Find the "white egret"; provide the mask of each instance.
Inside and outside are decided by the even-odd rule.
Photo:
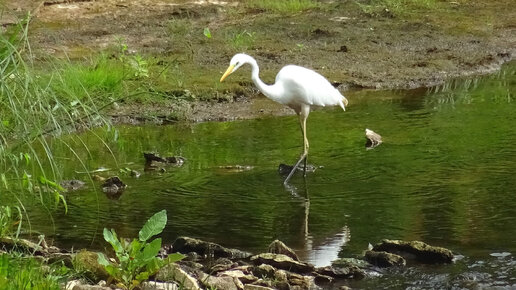
[[[288,106],[294,110],[299,117],[303,137],[304,147],[302,155],[285,180],[283,184],[287,184],[294,172],[303,160],[306,168],[306,160],[309,148],[309,144],[306,133],[306,121],[312,106],[317,106],[322,107],[339,105],[344,111],[349,101],[336,89],[332,86],[328,80],[318,73],[312,70],[302,67],[294,65],[288,65],[283,67],[276,76],[275,83],[271,85],[265,84],[259,77],[259,68],[255,59],[248,55],[240,53],[233,56],[231,60],[228,68],[219,81],[221,82],[229,75],[245,64],[250,64],[252,68],[251,78],[259,90],[267,97],[277,102]]]

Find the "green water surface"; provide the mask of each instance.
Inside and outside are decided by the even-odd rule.
[[[88,181],[86,190],[67,193],[68,214],[56,214],[52,224],[34,212],[33,227],[40,229],[59,244],[66,246],[98,248],[105,246],[101,234],[103,227],[113,228],[122,236],[135,237],[146,219],[159,210],[167,209],[169,222],[162,236],[165,242],[172,242],[177,236],[186,235],[253,252],[264,251],[271,241],[278,238],[295,249],[303,258],[317,265],[325,265],[337,257],[355,257],[372,244],[385,238],[423,241],[450,249],[466,258],[450,268],[441,268],[439,276],[433,276],[420,269],[412,270],[419,274],[401,273],[402,278],[379,280],[383,285],[398,287],[423,287],[428,276],[438,281],[435,285],[446,287],[470,279],[463,276],[476,271],[482,274],[487,285],[515,285],[516,280],[512,255],[501,260],[489,254],[503,252],[516,253],[516,103],[516,65],[512,63],[493,76],[451,82],[439,87],[409,91],[360,91],[347,94],[350,104],[345,113],[338,108],[313,111],[308,120],[308,135],[310,142],[309,164],[322,167],[304,177],[300,174],[294,176],[289,187],[284,187],[277,169],[279,163],[294,163],[301,152],[302,142],[297,118],[293,116],[263,118],[257,120],[157,126],[120,126],[108,132],[103,129],[51,141],[66,178],[88,180],[87,174],[77,173],[104,167],[114,171],[99,173],[105,176],[119,175],[129,186],[118,200],[109,199],[101,192],[99,183]],[[180,168],[171,167],[164,173],[143,171],[144,161],[142,152],[154,151],[164,155],[179,155],[187,159]],[[383,135],[384,143],[370,151],[365,148],[365,127]],[[480,261],[510,269],[500,274],[494,270],[473,268]],[[143,172],[139,179],[117,172],[126,167]],[[250,170],[239,171],[222,167],[237,165],[253,166]],[[357,287],[368,287],[380,282],[360,282]]]

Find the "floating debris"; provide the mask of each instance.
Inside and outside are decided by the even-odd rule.
[[[78,180],[73,179],[71,180],[64,180],[60,182],[59,181],[59,185],[68,191],[73,191],[78,190],[84,187],[85,183],[84,181]]]
[[[369,149],[375,148],[376,147],[382,143],[382,137],[378,134],[375,132],[371,130],[366,128],[365,130],[366,140],[367,138],[366,147]]]
[[[118,176],[113,176],[115,177],[108,178],[102,185],[102,189],[105,194],[111,199],[118,199],[127,186]]]
[[[223,169],[227,171],[228,172],[239,172],[251,170],[255,167],[254,166],[246,165],[226,165],[224,166],[219,166],[220,169]]]
[[[163,172],[164,170],[163,166],[174,166],[179,167],[183,165],[185,161],[185,158],[180,156],[161,157],[158,153],[148,152],[143,153],[145,160],[145,171],[159,170],[159,171]]]

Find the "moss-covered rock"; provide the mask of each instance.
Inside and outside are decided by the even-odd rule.
[[[232,249],[226,248],[218,244],[187,237],[178,237],[174,242],[172,246],[173,251],[182,253],[186,253],[195,252],[199,254],[204,257],[211,257],[218,258],[222,257],[229,258],[247,258],[251,256],[251,253],[250,253],[236,249]]]
[[[292,249],[285,245],[282,241],[278,240],[275,240],[269,245],[268,250],[269,253],[278,254],[282,254],[291,257],[294,261],[299,261],[299,259],[297,255]]]
[[[97,282],[101,280],[108,280],[109,275],[103,266],[98,263],[98,253],[85,250],[81,250],[75,255],[74,260],[75,269],[80,272],[84,272],[87,278],[93,281]]]
[[[404,266],[406,265],[406,260],[402,257],[398,255],[390,253],[383,251],[366,251],[365,255],[364,256],[365,260],[374,265],[381,267]]]
[[[270,265],[279,269],[283,269],[297,273],[306,273],[314,271],[315,267],[309,263],[305,263],[293,260],[291,257],[281,254],[266,253],[262,253],[251,257],[250,259],[255,265],[266,264]]]
[[[398,254],[405,257],[413,255],[418,262],[430,264],[441,263],[451,263],[453,260],[453,254],[450,250],[441,247],[431,246],[423,242],[419,241],[415,241],[389,240],[385,239],[380,243],[374,246],[373,249],[375,251],[383,251]]]

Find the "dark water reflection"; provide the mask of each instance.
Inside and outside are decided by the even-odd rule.
[[[169,221],[162,238],[168,243],[181,234],[255,252],[262,251],[276,237],[294,248],[306,259],[318,265],[327,264],[338,256],[349,257],[360,255],[367,245],[387,238],[423,241],[448,248],[466,257],[454,265],[439,268],[413,267],[375,279],[361,282],[355,287],[467,287],[475,277],[477,285],[516,285],[513,255],[500,259],[489,255],[496,252],[516,253],[516,177],[516,107],[515,103],[516,67],[513,63],[495,76],[451,83],[428,90],[389,92],[357,92],[350,94],[349,111],[325,110],[313,112],[307,122],[311,149],[308,163],[323,167],[303,178],[297,174],[291,181],[294,190],[286,190],[277,171],[278,164],[296,162],[302,143],[295,116],[259,120],[165,126],[119,127],[109,132],[99,131],[52,141],[66,178],[87,179],[85,174],[75,173],[100,167],[113,168],[112,174],[125,167],[143,171],[143,151],[156,151],[166,155],[180,155],[188,159],[182,168],[171,168],[165,173],[145,173],[138,179],[121,175],[129,186],[119,200],[108,200],[98,189],[98,184],[90,184],[89,189],[68,194],[69,214],[55,216],[54,225],[37,221],[46,213],[34,214],[33,226],[44,231],[62,245],[80,247],[100,247],[104,245],[101,236],[102,227],[114,228],[122,236],[135,236],[146,219],[161,209],[167,209]],[[373,150],[365,150],[364,128],[369,128],[384,136],[384,143]],[[253,169],[242,172],[219,167],[229,165],[251,165]],[[85,164],[81,165],[68,148],[72,147]]]

